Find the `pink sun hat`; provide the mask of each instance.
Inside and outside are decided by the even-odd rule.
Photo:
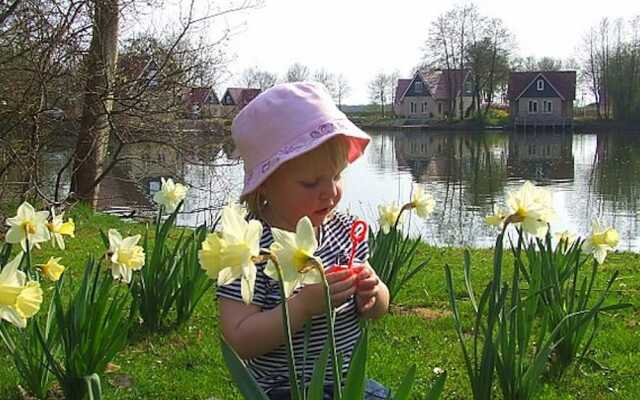
[[[241,196],[251,193],[271,174],[283,163],[314,149],[326,141],[338,135],[344,135],[349,141],[348,162],[352,162],[361,156],[370,140],[370,136],[355,125],[336,106],[327,90],[322,84],[313,82],[297,82],[280,84],[268,89],[256,97],[240,111],[233,121],[231,131],[235,147],[234,156],[239,157],[244,161],[244,185]]]

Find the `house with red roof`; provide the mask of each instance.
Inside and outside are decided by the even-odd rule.
[[[224,114],[228,116],[237,113],[259,94],[261,93],[261,90],[256,88],[228,88],[222,97],[221,102],[223,106]]]
[[[222,116],[222,109],[221,104],[214,90],[210,87],[195,87],[189,89],[184,97],[185,112],[190,119],[203,119]]]
[[[571,125],[573,118],[573,103],[575,99],[576,85],[576,71],[529,71],[527,72],[511,72],[510,75],[507,96],[509,103],[511,117],[515,125],[554,126],[559,126]]]
[[[460,117],[459,105],[461,90],[462,92],[463,110],[467,110],[472,104],[472,89],[471,74],[469,70],[449,69],[445,70],[417,71],[412,79],[398,79],[393,107],[396,115],[409,118],[431,118],[441,120],[446,118],[452,112],[456,117]],[[453,105],[453,111],[449,109]]]

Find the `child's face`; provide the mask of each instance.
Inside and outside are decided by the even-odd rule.
[[[319,162],[310,152],[284,163],[274,173],[263,185],[263,192],[269,204],[266,214],[269,223],[277,227],[291,231],[295,231],[296,224],[301,217],[308,216],[314,226],[319,226],[325,218],[338,204],[342,195],[341,171],[344,167],[337,169],[328,163]]]

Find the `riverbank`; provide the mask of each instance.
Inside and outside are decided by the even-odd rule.
[[[428,255],[432,257],[431,263],[399,296],[398,303],[388,315],[373,324],[368,371],[369,376],[394,388],[400,384],[401,375],[410,364],[417,363],[417,377],[414,398],[423,398],[433,368],[440,367],[448,371],[443,399],[470,399],[471,394],[449,308],[444,278],[443,265],[448,263],[452,268],[464,319],[469,319],[470,304],[464,295],[462,272],[463,250],[459,248],[435,248],[425,244],[420,246],[418,259]],[[191,320],[179,329],[156,333],[145,337],[134,331],[127,347],[116,358],[103,379],[104,399],[240,399],[223,362],[220,351],[215,298],[212,290],[201,302]],[[640,382],[636,378],[640,354],[640,255],[636,253],[615,253],[608,257],[602,269],[600,288],[614,270],[620,270],[620,280],[616,287],[616,298],[611,300],[633,303],[636,307],[602,316],[600,333],[593,346],[594,352],[591,356],[598,364],[586,363],[577,370],[570,370],[560,383],[547,385],[541,398],[552,400],[574,398],[597,399],[640,399]],[[76,223],[76,239],[68,239],[66,252],[51,251],[49,246],[35,253],[35,263],[40,263],[52,255],[64,257],[61,262],[68,267],[67,286],[77,285],[85,259],[91,255],[98,256],[105,251],[98,232],[116,227],[125,236],[143,232],[144,224],[128,223],[114,216],[94,213],[79,206],[68,213]],[[18,378],[10,358],[3,349],[0,353],[0,399],[23,399],[15,385]],[[488,282],[491,271],[492,251],[474,248],[471,252],[473,272],[472,279],[474,287],[479,288]]]

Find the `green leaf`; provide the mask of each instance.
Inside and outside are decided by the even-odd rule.
[[[307,396],[307,400],[323,400],[324,392],[324,385],[326,370],[331,343],[328,337],[321,353],[315,364]]]
[[[398,389],[397,394],[392,398],[395,400],[406,400],[410,394],[412,386],[415,380],[416,366],[412,365],[407,372],[403,378],[400,386]]]
[[[241,394],[248,400],[270,400],[262,390],[257,383],[235,351],[222,339],[221,340],[222,354],[229,371]]]
[[[438,374],[429,391],[425,400],[435,400],[439,399],[443,391],[445,382],[447,377],[446,370],[444,373]]]
[[[101,400],[102,395],[101,388],[101,384],[100,379],[98,375],[94,373],[94,374],[88,376],[82,377],[87,386],[87,392],[90,400]]]
[[[367,356],[368,336],[368,330],[364,329],[354,349],[352,358],[350,363],[344,390],[343,395],[343,399],[363,399],[366,385],[366,376],[365,378]]]

